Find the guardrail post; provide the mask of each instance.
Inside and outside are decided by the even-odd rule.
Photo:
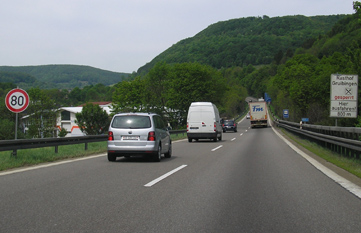
[[[86,141],[85,146],[85,150],[89,149],[88,148],[88,143]]]
[[[55,153],[58,153],[58,146],[55,146]]]
[[[17,150],[15,148],[11,154],[12,156],[17,157]]]

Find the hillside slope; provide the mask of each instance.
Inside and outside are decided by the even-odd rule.
[[[48,89],[52,88],[61,89],[72,89],[76,87],[82,87],[90,85],[94,85],[100,83],[106,85],[110,85],[115,84],[121,81],[130,75],[126,73],[120,73],[103,70],[89,66],[71,65],[40,65],[38,66],[0,66],[0,82],[11,82],[25,89],[33,87],[38,87],[42,89]]]
[[[345,15],[317,16],[309,17],[300,15],[293,16],[275,17],[271,18],[266,16],[260,17],[252,17],[236,19],[215,23],[191,38],[185,39],[175,44],[157,56],[150,62],[138,69],[138,74],[143,74],[150,70],[157,62],[162,61],[169,63],[198,62],[209,65],[216,68],[239,66],[269,64],[273,61],[276,54],[280,51],[284,52],[288,51],[292,55],[294,51],[309,39],[315,38],[329,31],[337,21],[345,17]]]

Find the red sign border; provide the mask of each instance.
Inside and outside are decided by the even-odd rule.
[[[18,88],[14,89],[13,89],[7,93],[5,100],[5,103],[8,109],[13,112],[15,113],[19,113],[23,111],[28,107],[29,103],[29,97],[27,92],[22,89]],[[23,94],[25,97],[25,101],[26,101],[25,105],[21,108],[20,109],[16,109],[12,108],[9,102],[10,97],[14,92],[19,92]]]

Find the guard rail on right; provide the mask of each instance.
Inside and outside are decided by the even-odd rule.
[[[323,126],[317,125],[303,124],[301,129],[299,122],[297,123],[281,120],[276,120],[275,123],[278,127],[281,127],[296,133],[307,137],[329,149],[345,156],[352,157],[360,159],[361,147],[361,143],[360,139],[361,135],[361,128],[355,127],[343,127]]]

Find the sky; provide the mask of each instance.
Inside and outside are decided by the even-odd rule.
[[[207,0],[30,0],[2,0],[0,10],[0,66],[19,66],[61,64],[86,65],[110,71],[131,73],[147,63],[164,51],[181,40],[192,37],[212,24],[233,19],[265,15],[272,17],[291,15],[302,15],[309,16],[324,15],[353,14],[353,0]]]

